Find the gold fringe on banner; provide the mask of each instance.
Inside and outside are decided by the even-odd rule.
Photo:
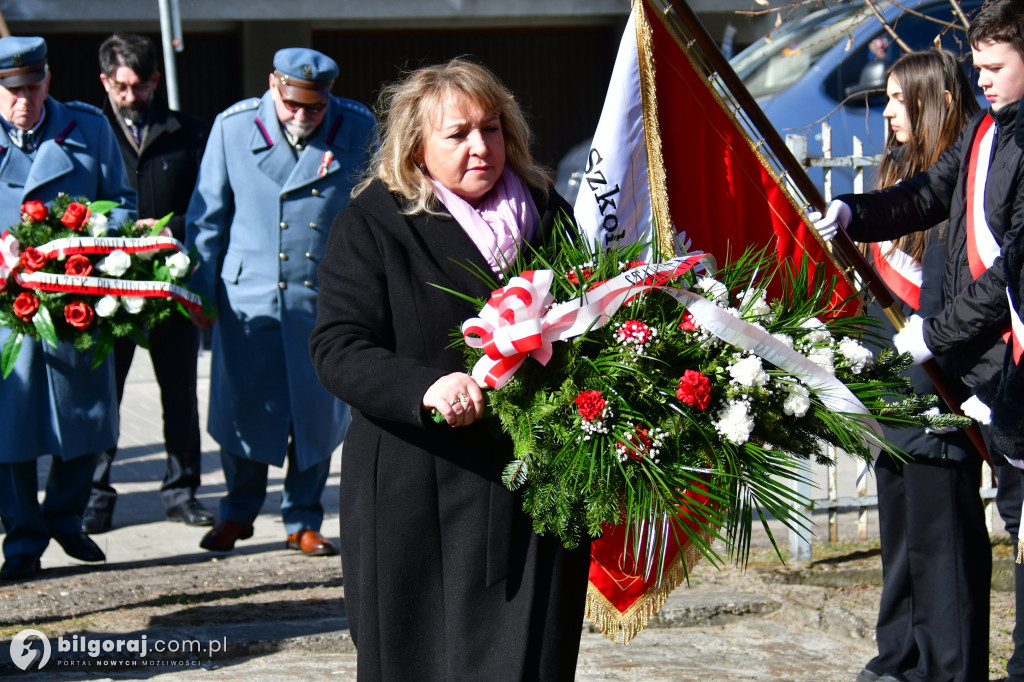
[[[1017,548],[1017,553],[1015,561],[1016,564],[1024,564],[1024,540],[1018,539]]]
[[[690,542],[682,553],[676,556],[665,570],[660,584],[653,585],[630,607],[624,612],[619,611],[593,584],[589,583],[586,601],[585,616],[607,637],[615,643],[625,645],[643,630],[662,607],[673,590],[685,581],[690,570],[703,558],[703,554],[694,543]],[[703,542],[707,543],[711,537],[709,533],[699,533]]]

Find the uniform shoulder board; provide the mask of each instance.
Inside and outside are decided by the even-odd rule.
[[[372,122],[377,120],[370,109],[364,105],[356,101],[339,97],[341,109],[355,113],[362,116]]]
[[[79,101],[69,101],[64,103],[66,107],[82,111],[99,116],[103,116],[102,110],[94,105]]]
[[[258,98],[251,98],[239,102],[229,108],[223,112],[222,117],[228,117],[243,112],[257,109],[261,100]]]

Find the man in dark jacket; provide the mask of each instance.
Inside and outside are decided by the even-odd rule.
[[[139,223],[153,225],[166,214],[174,213],[167,226],[172,236],[184,243],[185,237],[184,219],[205,145],[206,126],[202,119],[170,110],[157,89],[159,81],[155,46],[143,36],[114,34],[99,49],[100,79],[108,96],[104,109],[116,136],[129,179],[137,191]],[[200,435],[196,385],[199,331],[185,315],[175,316],[150,331],[148,338],[152,363],[161,393],[168,467],[160,490],[168,519],[196,526],[212,525],[213,517],[194,497],[200,482]],[[83,518],[83,529],[87,534],[109,531],[117,493],[110,483],[110,471],[117,447],[101,453],[95,472],[89,506]],[[136,345],[126,338],[115,342],[114,357],[119,403]]]
[[[1002,247],[1016,242],[1024,222],[1024,150],[1015,138],[1020,101],[1024,93],[1024,4],[1017,0],[996,0],[976,16],[967,32],[979,84],[991,106],[970,120],[958,142],[927,171],[886,189],[862,195],[842,195],[830,204],[826,215],[814,223],[823,237],[830,238],[841,224],[855,241],[882,241],[927,228],[949,219],[948,250],[942,281],[943,309],[925,318],[914,315],[893,339],[897,350],[910,353],[918,365],[936,355],[947,356],[959,377],[983,407],[994,400],[1007,347],[1010,318]],[[1020,520],[1020,475],[1004,458],[1020,459],[1022,455],[1009,451],[983,427],[999,481],[998,505],[1011,537],[1017,537]],[[1006,666],[1010,680],[1024,680],[1024,622],[1019,620],[1014,632],[1015,653]],[[1024,566],[1017,565],[1016,578],[1018,620],[1024,613]],[[1015,404],[1014,419],[1019,428],[1021,404]]]

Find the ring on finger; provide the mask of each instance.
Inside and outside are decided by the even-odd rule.
[[[457,399],[449,402],[449,404],[452,408],[453,407],[461,402],[459,401],[461,400]]]

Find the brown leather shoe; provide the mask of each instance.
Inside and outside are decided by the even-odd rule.
[[[310,529],[306,529],[287,536],[286,548],[301,551],[308,556],[331,556],[339,554],[337,549],[323,536],[318,531]]]
[[[216,522],[212,529],[205,534],[200,543],[201,548],[211,551],[225,552],[233,549],[237,540],[251,538],[253,534],[253,526],[222,519]]]

